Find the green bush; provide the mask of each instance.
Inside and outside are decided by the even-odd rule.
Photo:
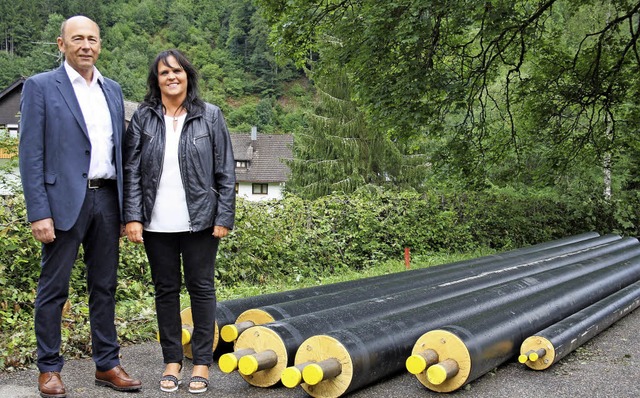
[[[401,257],[406,246],[416,255],[436,252],[455,253],[486,247],[501,251],[560,238],[588,231],[635,236],[637,232],[638,206],[605,203],[592,198],[582,199],[561,197],[551,191],[519,191],[509,188],[493,189],[481,192],[431,192],[422,194],[413,192],[377,192],[345,196],[336,194],[309,201],[290,195],[279,201],[255,203],[239,200],[235,231],[221,245],[217,266],[217,277],[220,284],[232,286],[241,282],[260,283],[272,278],[320,275],[346,269],[362,269],[383,260]]]
[[[223,290],[249,291],[248,286],[296,286],[300,280],[320,283],[329,276],[364,272],[372,266],[403,258],[404,248],[409,246],[413,259],[424,259],[435,255],[483,250],[502,251],[590,231],[638,236],[640,196],[637,192],[624,193],[615,203],[592,197],[581,198],[562,197],[551,191],[525,191],[506,188],[494,188],[483,192],[460,192],[434,191],[426,193],[376,191],[346,196],[336,194],[309,201],[289,194],[279,201],[251,202],[239,198],[237,204],[236,227],[221,243],[216,266],[216,284]],[[33,334],[33,310],[40,264],[40,245],[32,238],[22,195],[0,197],[0,352],[0,370],[27,366],[35,360],[35,338]],[[116,314],[119,337],[123,344],[153,339],[156,328],[152,286],[143,246],[130,243],[122,238]],[[72,274],[68,307],[63,317],[63,350],[67,358],[85,356],[90,354],[87,294],[81,254]]]

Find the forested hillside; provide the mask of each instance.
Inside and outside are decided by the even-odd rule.
[[[71,0],[16,0],[0,2],[0,88],[4,88],[20,76],[27,76],[57,67],[61,60],[55,42],[64,18],[77,14],[84,14],[97,21],[102,30],[103,48],[98,65],[103,74],[118,81],[122,86],[126,99],[139,102],[144,96],[148,66],[158,52],[170,48],[178,48],[187,54],[201,72],[201,93],[205,100],[220,105],[232,130],[248,131],[252,125],[257,125],[260,131],[267,133],[292,132],[300,128],[302,121],[301,109],[308,104],[310,91],[303,73],[290,63],[277,64],[274,53],[267,44],[269,28],[250,0],[109,0],[93,1]]]
[[[293,173],[286,189],[305,198],[385,187],[423,191],[441,187],[479,191],[496,188],[551,190],[566,200],[620,202],[623,219],[640,217],[633,209],[640,183],[640,83],[639,0],[449,1],[412,0],[385,2],[374,0],[339,1],[301,0],[120,0],[82,1],[17,0],[0,2],[0,85],[4,86],[16,78],[56,67],[61,62],[54,42],[63,17],[80,13],[90,16],[102,26],[104,43],[99,68],[122,84],[127,99],[138,101],[144,96],[147,67],[158,51],[175,46],[188,54],[202,74],[202,97],[221,106],[233,131],[247,131],[254,124],[264,133],[295,133]]]

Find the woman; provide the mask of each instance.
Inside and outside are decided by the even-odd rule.
[[[216,302],[214,282],[214,268],[219,239],[225,237],[233,226],[235,209],[235,167],[230,138],[222,113],[218,107],[204,102],[198,97],[197,72],[183,54],[176,50],[168,50],[159,54],[150,68],[145,99],[133,116],[124,138],[124,214],[127,238],[133,242],[144,243],[154,285],[157,319],[165,369],[160,380],[160,389],[167,392],[176,391],[181,382],[183,352],[181,341],[180,295],[181,285],[181,259],[186,287],[190,297],[194,327],[191,343],[194,364],[188,390],[193,393],[205,392],[208,387],[209,367],[213,361],[212,353]]]

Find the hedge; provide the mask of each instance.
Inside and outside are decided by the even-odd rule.
[[[321,276],[347,269],[359,270],[381,261],[402,258],[405,246],[415,255],[462,252],[484,247],[500,251],[546,241],[588,231],[638,236],[640,195],[629,191],[620,201],[611,203],[591,198],[562,198],[551,192],[524,192],[506,188],[477,192],[457,192],[435,191],[426,193],[377,191],[350,196],[337,194],[310,201],[289,195],[280,200],[256,203],[238,199],[236,228],[221,244],[217,260],[216,283],[223,286],[258,284],[278,279]],[[33,308],[40,263],[40,245],[32,238],[22,195],[0,197],[0,353],[0,370],[26,366],[34,361]],[[129,243],[123,238],[121,242],[117,319],[121,342],[135,342],[148,337],[154,327],[153,295],[143,247]],[[63,325],[64,349],[66,357],[86,355],[90,351],[84,268],[78,259],[70,285],[70,306],[65,312]]]

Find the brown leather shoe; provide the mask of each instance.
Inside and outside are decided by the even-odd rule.
[[[61,379],[59,372],[40,372],[38,379],[38,386],[41,397],[46,398],[62,398],[66,397],[66,393],[65,388]]]
[[[106,386],[118,391],[136,391],[142,389],[141,381],[131,378],[122,367],[123,366],[119,365],[107,371],[100,371],[96,370],[95,377],[95,384],[99,386]]]

